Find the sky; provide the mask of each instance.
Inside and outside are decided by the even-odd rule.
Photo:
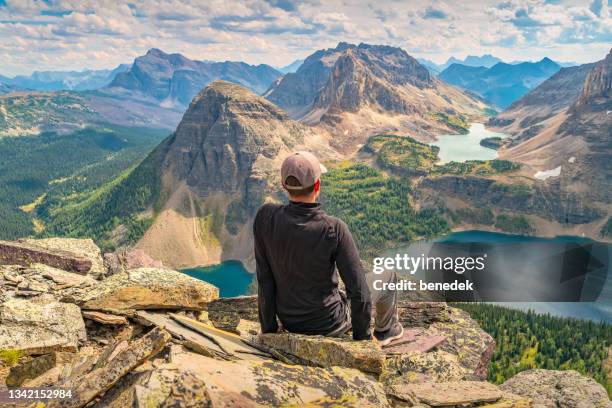
[[[405,1],[383,0],[371,1],[357,0],[135,0],[126,2],[109,0],[0,0],[0,75],[30,74],[33,70],[74,70],[112,68],[121,63],[128,63],[154,46],[168,52],[177,52],[196,60],[239,60],[254,64],[265,63],[279,67],[309,55],[318,49],[334,47],[339,41],[399,46],[412,55],[441,63],[451,56],[463,58],[467,55],[493,54],[506,61],[538,60],[546,56],[558,61],[590,62],[602,59],[612,48],[612,7],[607,0],[513,0],[457,1],[427,0]]]

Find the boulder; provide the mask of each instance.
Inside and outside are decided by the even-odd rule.
[[[14,349],[19,350],[24,354],[43,354],[55,351],[76,351],[79,343],[85,341],[87,337],[85,326],[80,310],[75,304],[59,303],[45,295],[33,300],[10,299],[0,305],[0,349]]]
[[[139,268],[116,274],[104,280],[95,288],[78,300],[83,310],[96,310],[120,313],[149,309],[178,309],[201,310],[212,300],[218,298],[219,294],[218,288],[207,283],[188,276],[179,272],[167,269],[145,268]]]
[[[113,355],[109,356],[102,366],[96,365],[93,370],[82,376],[72,377],[61,383],[61,387],[73,390],[73,399],[52,400],[46,408],[68,408],[84,406],[98,396],[112,388],[120,379],[153,355],[157,354],[169,341],[171,337],[169,333],[159,328],[155,328],[141,338],[135,341],[127,347],[121,349]]]
[[[87,259],[91,262],[91,267],[88,271],[87,274],[97,279],[103,278],[106,274],[106,268],[104,265],[100,248],[96,245],[92,239],[61,238],[57,238],[34,239],[25,239],[20,241],[22,242],[44,248],[50,251],[65,251],[79,257]],[[61,266],[58,268],[70,271],[70,269],[61,268]]]
[[[74,252],[67,249],[74,249],[75,243],[68,239],[55,238],[46,240],[0,241],[0,264],[5,265],[15,265],[28,266],[33,263],[41,263],[68,271],[84,274],[90,273],[95,274],[103,274],[104,269],[96,270],[98,266],[91,257],[85,256],[83,252]],[[82,240],[90,242],[95,246],[91,240]],[[100,267],[103,264],[100,257]],[[72,246],[65,240],[73,244]],[[65,242],[66,246],[61,244]]]
[[[535,408],[611,408],[612,404],[604,387],[592,379],[572,370],[562,371],[538,369],[534,369],[521,372],[509,379],[500,386],[501,389],[518,395],[531,398]]]
[[[200,384],[205,384],[212,407],[253,406],[301,406],[384,407],[389,406],[385,393],[381,385],[368,375],[354,369],[336,367],[324,368],[288,365],[273,361],[260,362],[252,361],[243,361],[233,362],[216,360],[172,347],[171,362],[167,367],[174,367],[181,372],[191,372]]]
[[[421,383],[396,385],[389,387],[388,394],[394,398],[403,401],[414,403],[423,403],[433,407],[445,407],[458,405],[463,406],[467,405],[470,406],[483,403],[496,402],[502,399],[503,393],[497,386],[486,382],[476,381],[461,381],[457,382]]]
[[[385,363],[385,355],[377,343],[370,341],[353,341],[350,337],[340,338],[302,335],[291,333],[276,333],[272,334],[259,334],[256,341],[264,346],[296,357],[307,364],[312,365],[326,367],[338,366],[354,368],[367,373],[381,374]]]

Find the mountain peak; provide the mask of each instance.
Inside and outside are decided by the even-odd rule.
[[[148,50],[145,55],[148,56],[157,56],[164,57],[170,55],[157,48],[152,48]]]
[[[240,111],[248,116],[256,110],[262,113],[268,114],[279,120],[288,120],[289,118],[286,113],[266,99],[237,84],[222,80],[215,80],[205,88],[193,99],[188,110],[185,115],[186,118],[192,109],[197,109],[196,105],[202,104],[207,105],[207,109],[216,109],[221,105],[225,105],[234,107],[240,105],[245,107]]]
[[[353,44],[345,42],[339,42],[335,48],[336,51],[343,51],[352,48],[356,48],[357,46]]]

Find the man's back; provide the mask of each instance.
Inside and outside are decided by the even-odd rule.
[[[345,331],[351,327],[347,317],[347,307],[338,290],[338,275],[335,270],[336,264],[344,280],[351,303],[352,324],[355,338],[370,338],[369,329],[371,303],[369,292],[356,247],[348,229],[343,222],[326,214],[317,203],[291,203],[287,205],[264,205],[259,211],[254,221],[255,250],[259,289],[260,317],[263,332],[272,332],[277,330],[275,315],[277,315],[287,330],[299,333],[325,335]]]

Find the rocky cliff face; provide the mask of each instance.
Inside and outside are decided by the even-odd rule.
[[[303,63],[295,73],[289,73],[280,78],[271,85],[264,95],[268,99],[285,110],[294,118],[298,118],[304,114],[311,106],[314,100],[327,81],[329,77],[331,70],[339,56],[346,50],[356,46],[341,42],[336,48],[332,49],[319,50],[305,59]]]
[[[561,183],[561,189],[566,192],[577,193],[583,202],[598,202],[603,211],[609,213],[612,200],[611,186],[612,170],[609,159],[611,152],[610,136],[612,132],[612,100],[610,96],[612,77],[612,54],[609,54],[605,59],[593,65],[577,93],[575,83],[589,66],[583,67],[552,79],[554,83],[546,85],[543,90],[547,95],[551,87],[565,78],[572,79],[564,91],[557,91],[559,97],[568,98],[563,100],[564,104],[552,105],[548,108],[548,117],[534,119],[529,112],[538,111],[529,107],[533,96],[528,96],[526,101],[517,103],[518,110],[513,113],[501,115],[499,120],[503,121],[504,117],[514,115],[513,119],[519,123],[519,128],[512,125],[508,127],[517,139],[509,148],[501,151],[500,156],[524,163],[529,171],[548,170],[560,167],[560,178],[554,182]],[[536,102],[540,99],[536,93]],[[550,98],[555,99],[553,93]]]
[[[98,250],[92,250],[90,241],[66,240],[64,250],[52,249],[49,242],[34,241],[7,244],[27,251],[5,255],[0,270],[0,384],[12,387],[59,387],[73,390],[72,399],[47,401],[47,407],[235,407],[298,406],[321,407],[496,407],[521,408],[533,406],[610,408],[610,402],[603,387],[593,380],[572,371],[531,370],[518,374],[499,387],[483,381],[495,344],[466,313],[441,303],[400,302],[400,317],[407,333],[401,346],[382,348],[374,342],[286,333],[259,334],[256,296],[218,299],[218,290],[214,286],[169,269],[113,267],[107,262],[101,274],[84,271],[77,273],[41,263],[24,266],[12,265],[33,252],[52,254],[53,265],[69,265],[72,259],[88,258],[94,266],[103,262]],[[53,244],[62,246],[62,239],[52,239]],[[64,256],[66,262],[55,262]]]
[[[145,56],[137,57],[129,71],[118,74],[108,87],[107,92],[120,94],[129,93],[133,98],[133,92],[138,92],[144,97],[150,97],[165,106],[186,106],[199,91],[209,83],[217,79],[221,79],[241,84],[260,94],[267,89],[274,80],[282,74],[269,66],[265,65],[252,66],[241,62],[216,62],[191,60],[180,54],[167,54],[157,49],[150,49]]]
[[[609,106],[612,95],[612,49],[604,60],[596,64],[589,74],[586,80],[581,94],[576,103],[576,109],[586,105],[590,105],[591,109],[598,108],[605,108]]]
[[[337,147],[341,150],[350,151],[350,147],[363,142],[370,135],[383,132],[407,133],[413,136],[432,139],[436,133],[462,131],[452,124],[480,116],[485,105],[471,97],[431,76],[426,68],[400,48],[363,44],[356,45],[341,43],[336,48],[319,51],[308,58],[296,73],[286,75],[272,86],[265,96],[289,112],[291,116],[311,125],[319,125],[332,133]]]
[[[278,170],[284,156],[293,150],[302,149],[314,150],[324,158],[334,153],[325,148],[325,141],[318,141],[314,132],[289,118],[286,113],[270,102],[237,85],[221,81],[217,81],[208,86],[194,99],[174,134],[161,147],[161,168],[165,205],[155,222],[137,246],[154,257],[173,265],[193,265],[213,263],[226,258],[248,260],[251,256],[249,220],[266,198],[278,192]]]
[[[564,189],[559,180],[545,184],[528,183],[520,182],[506,183],[493,179],[469,176],[440,176],[424,178],[419,186],[434,192],[463,200],[476,208],[492,208],[499,210],[528,215],[535,215],[551,221],[557,222],[568,227],[578,224],[587,224],[603,217],[606,213],[589,202],[584,200],[582,195]]]

